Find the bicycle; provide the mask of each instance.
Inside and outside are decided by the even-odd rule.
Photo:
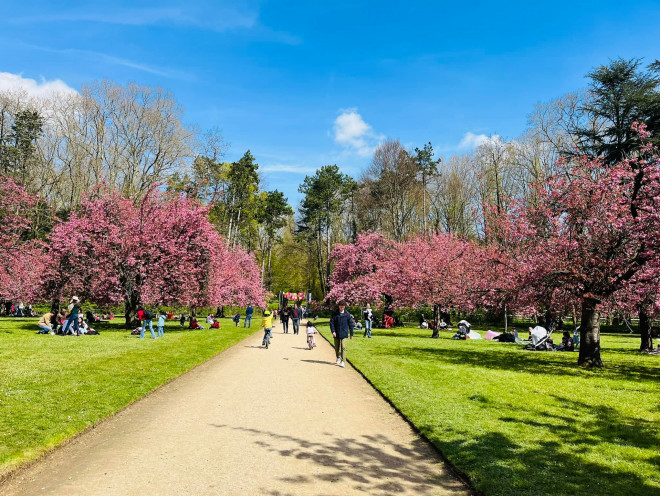
[[[264,337],[262,342],[262,346],[265,346],[266,349],[268,349],[270,344],[272,329],[263,329],[265,330]]]

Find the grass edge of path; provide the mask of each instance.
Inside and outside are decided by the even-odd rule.
[[[408,424],[415,434],[417,434],[442,461],[451,474],[459,480],[472,495],[477,496],[487,496],[483,492],[477,489],[468,475],[459,469],[456,465],[451,462],[435,443],[432,442],[397,406],[390,398],[386,395],[347,357],[345,360],[366,382],[379,396],[389,404],[404,421]],[[330,341],[329,337],[319,330],[319,333],[328,344],[334,348],[334,343]]]
[[[161,383],[146,393],[104,416],[94,423],[85,427],[79,431],[59,441],[55,445],[48,447],[43,447],[41,452],[31,459],[22,460],[18,460],[3,467],[0,467],[0,490],[4,484],[18,476],[57,450],[61,449],[75,441],[80,437],[92,430],[96,429],[100,425],[149,397],[174,381],[185,375],[206,364],[211,360],[228,351],[237,345],[261,331],[261,329],[257,329],[256,331],[245,336],[239,340],[222,349],[198,363]]]

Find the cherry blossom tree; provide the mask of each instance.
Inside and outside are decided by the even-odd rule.
[[[337,302],[343,299],[352,304],[365,303],[372,303],[380,307],[384,295],[390,295],[396,268],[393,262],[397,257],[398,244],[376,233],[358,235],[355,244],[335,244],[330,259],[334,264],[330,282],[331,289],[328,293],[325,300],[329,302]]]
[[[613,294],[629,284],[642,269],[657,267],[660,241],[655,234],[660,227],[658,200],[660,196],[660,159],[647,148],[636,157],[617,164],[605,166],[597,160],[582,159],[548,180],[547,185],[537,185],[539,202],[535,205],[516,204],[510,213],[503,215],[500,220],[502,239],[526,269],[520,282],[521,286],[533,288],[539,298],[542,293],[546,299],[574,297],[581,305],[581,343],[578,361],[580,365],[601,367],[599,318],[602,307]]]
[[[0,176],[0,300],[17,300],[21,299],[30,300],[37,296],[44,269],[44,259],[43,244],[39,241],[32,239],[30,231],[32,224],[30,217],[30,209],[36,205],[38,198],[28,193],[10,178]]]
[[[65,291],[102,304],[124,304],[127,329],[134,325],[138,307],[142,304],[183,304],[192,306],[228,304],[239,304],[249,299],[257,304],[263,304],[266,294],[261,285],[255,262],[238,249],[230,250],[207,218],[208,209],[183,196],[164,196],[153,189],[137,202],[102,188],[81,203],[80,208],[72,213],[68,220],[56,226],[50,238],[51,269],[49,283],[55,299],[59,299]]]
[[[388,240],[379,234],[360,235],[354,245],[336,245],[332,255],[334,266],[331,281],[332,288],[327,297],[326,301],[337,301],[343,299],[353,303],[374,303],[379,307],[384,298],[386,307],[401,308],[411,306],[434,305],[434,321],[439,321],[440,309],[444,306],[469,306],[464,290],[467,283],[462,276],[463,268],[471,263],[474,246],[452,235],[440,234],[429,237],[420,237],[404,242],[396,242]]]

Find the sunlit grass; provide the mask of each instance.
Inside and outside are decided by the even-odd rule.
[[[489,495],[579,495],[660,495],[660,357],[638,354],[639,337],[630,335],[603,335],[605,369],[601,371],[583,370],[576,365],[577,353],[523,351],[519,345],[485,341],[454,341],[449,332],[441,333],[441,339],[431,339],[429,330],[398,328],[394,330],[375,329],[373,339],[363,339],[360,332],[349,345],[347,358],[430,439],[460,471],[468,475],[476,487]],[[328,336],[327,326],[320,325],[321,332]]]
[[[116,319],[110,323],[92,325],[102,333],[98,336],[70,336],[36,335],[37,319],[17,319],[1,318],[0,323],[0,447],[0,474],[23,462],[34,459],[46,450],[81,431],[143,396],[159,386],[227,348],[257,329],[258,324],[254,318],[251,329],[238,328],[228,319],[221,319],[221,329],[192,331],[180,328],[178,322],[168,321],[164,338],[152,339],[148,330],[143,340],[123,329],[123,319]]]

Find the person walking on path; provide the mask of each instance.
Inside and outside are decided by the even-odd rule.
[[[291,309],[287,306],[289,305],[285,304],[280,313],[280,317],[282,324],[283,331],[284,333],[288,333],[288,327],[289,319],[291,315]]]
[[[246,311],[244,323],[244,328],[250,328],[251,326],[251,322],[253,314],[253,308],[251,304],[248,304]]]
[[[365,328],[363,338],[365,337],[372,338],[372,334],[373,312],[369,304],[367,304],[365,309],[363,313],[365,324]]]
[[[291,311],[292,322],[293,326],[293,331],[294,335],[300,334],[299,333],[299,328],[300,320],[302,317],[302,310],[300,307],[300,303],[297,303]]]
[[[333,315],[330,321],[330,327],[334,340],[335,351],[337,359],[336,364],[343,368],[345,366],[346,342],[349,338],[350,333],[350,339],[353,339],[354,321],[352,315],[346,310],[344,301],[338,303],[338,312]]]

